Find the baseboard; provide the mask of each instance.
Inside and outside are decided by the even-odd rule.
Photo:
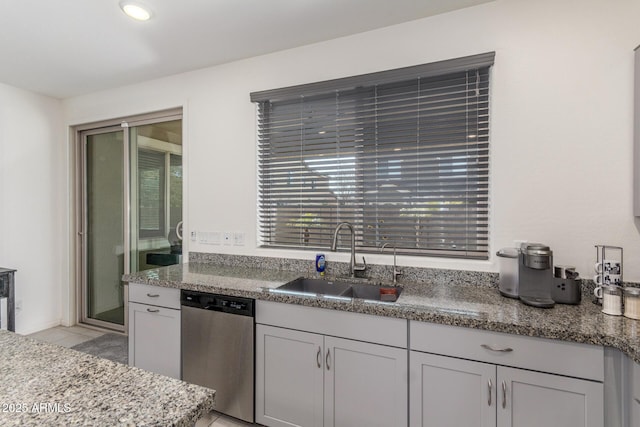
[[[17,333],[23,335],[27,335],[47,329],[62,325],[61,324],[61,319],[53,320],[52,321],[44,322],[33,325],[27,325],[26,327],[22,327],[18,328]]]

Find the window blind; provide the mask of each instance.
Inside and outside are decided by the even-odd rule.
[[[139,187],[138,191],[139,203],[139,234],[141,238],[150,237],[158,237],[165,236],[165,154],[157,151],[140,149],[138,152],[138,177]]]
[[[252,94],[252,99],[257,102],[259,188],[258,214],[261,245],[267,247],[322,249],[329,248],[336,224],[344,221],[352,223],[356,231],[356,245],[359,251],[377,251],[385,243],[396,246],[398,253],[488,259],[489,103],[489,69],[493,61],[493,53],[474,56],[476,63],[466,58],[452,60],[450,69],[441,61],[434,73],[432,64],[364,76],[360,79],[371,84],[358,84],[358,77],[337,80],[330,91],[331,81]]]
[[[169,193],[169,221],[170,227],[175,228],[180,221],[182,221],[182,207],[183,203],[182,186],[183,180],[182,155],[170,154]]]

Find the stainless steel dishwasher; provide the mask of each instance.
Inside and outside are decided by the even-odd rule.
[[[250,299],[183,290],[181,294],[181,332],[182,380],[216,390],[215,403],[216,411],[253,423],[254,415],[254,300]]]

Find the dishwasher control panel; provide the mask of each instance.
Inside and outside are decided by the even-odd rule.
[[[254,306],[255,301],[253,299],[238,297],[215,294],[186,290],[181,290],[181,305],[193,307],[201,309],[217,311],[233,314],[254,317]]]
[[[222,307],[227,307],[231,308],[235,310],[245,310],[249,307],[249,303],[241,301],[231,301],[227,299],[222,299],[221,298],[220,303]]]

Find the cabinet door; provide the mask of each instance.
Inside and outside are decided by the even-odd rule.
[[[628,360],[630,373],[627,377],[630,379],[629,390],[628,406],[629,426],[640,426],[640,364],[634,362],[630,359]]]
[[[350,426],[407,426],[407,350],[375,344],[330,337],[325,337],[325,360],[324,425],[329,427]]]
[[[522,427],[557,426],[568,427],[599,427],[604,425],[603,390],[602,383],[536,372],[504,367],[498,367],[498,427],[508,427],[513,426]]]
[[[640,397],[632,396],[631,399],[629,411],[629,426],[640,426]]]
[[[496,425],[496,365],[410,351],[410,427],[440,427],[477,426],[488,427]]]
[[[322,426],[323,370],[324,365],[323,352],[323,339],[321,335],[262,325],[258,324],[256,328],[256,422],[268,426]]]
[[[178,379],[181,379],[180,336],[180,310],[171,309],[134,303],[129,303],[129,365]]]

